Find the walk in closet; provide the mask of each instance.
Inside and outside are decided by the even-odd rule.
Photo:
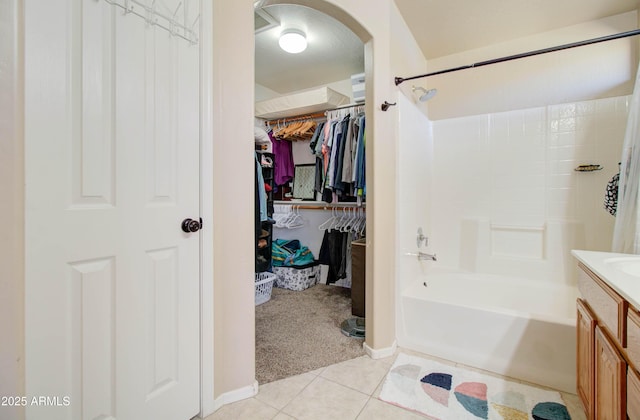
[[[256,12],[261,24],[272,20],[273,27],[256,28],[256,95],[255,118],[256,188],[256,281],[275,275],[269,300],[256,298],[256,378],[260,384],[309,371],[365,354],[362,346],[364,335],[366,235],[366,118],[364,106],[364,47],[359,39],[345,27],[328,16],[307,7],[294,5],[266,6]],[[293,55],[278,50],[277,36],[296,24],[305,28],[308,41],[307,50]]]

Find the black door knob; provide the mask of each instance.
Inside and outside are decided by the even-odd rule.
[[[196,232],[202,228],[202,222],[188,218],[184,220],[183,221],[181,226],[183,231],[187,233],[191,233]]]

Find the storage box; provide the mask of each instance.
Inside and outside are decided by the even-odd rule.
[[[273,267],[273,271],[276,275],[275,285],[278,287],[296,291],[302,291],[318,283],[320,278],[321,268],[316,262],[315,264],[302,267]]]
[[[360,73],[351,76],[352,91],[354,100],[356,103],[365,102],[365,73]]]

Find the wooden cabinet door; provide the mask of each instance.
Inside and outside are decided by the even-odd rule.
[[[588,419],[594,419],[594,335],[596,322],[594,317],[591,312],[582,299],[577,299],[577,393],[581,400]]]
[[[599,420],[626,420],[626,362],[620,355],[614,345],[599,326],[595,326],[595,418]]]
[[[629,366],[627,377],[627,415],[629,420],[640,420],[640,376]]]

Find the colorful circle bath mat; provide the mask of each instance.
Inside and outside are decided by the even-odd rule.
[[[445,365],[438,362],[400,353],[386,378],[379,399],[395,405],[425,414],[431,418],[443,420],[459,419],[516,420],[570,420],[571,418],[559,392],[533,387],[453,366]]]

